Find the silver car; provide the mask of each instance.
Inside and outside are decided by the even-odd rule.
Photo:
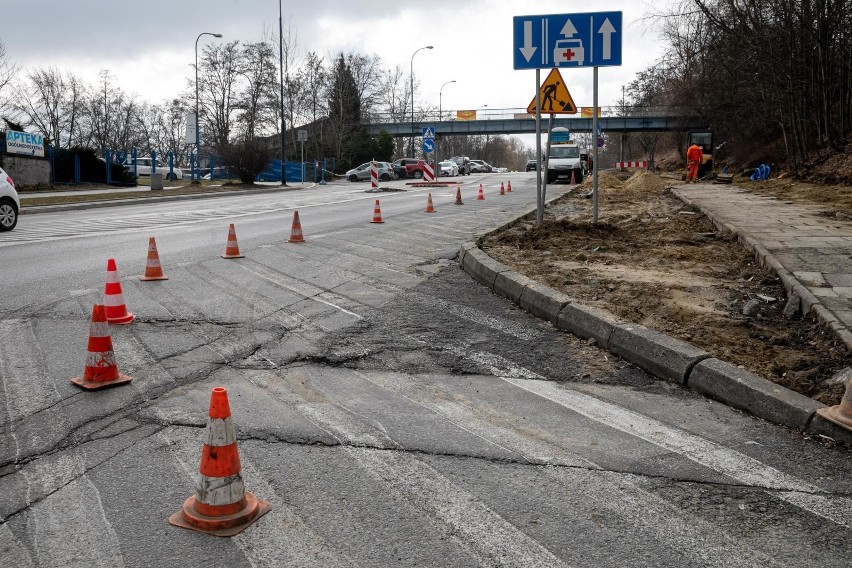
[[[371,163],[368,162],[346,172],[345,176],[350,182],[370,180],[370,173]],[[388,162],[376,162],[378,175],[380,181],[389,181],[393,179],[393,167]]]
[[[10,231],[16,226],[20,209],[20,200],[11,177],[0,167],[0,231]]]

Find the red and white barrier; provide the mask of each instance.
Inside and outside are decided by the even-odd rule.
[[[629,161],[627,162],[615,162],[615,168],[623,169],[624,168],[648,168],[648,161]]]
[[[371,189],[378,189],[379,186],[378,181],[378,163],[374,161],[370,161],[370,166]]]
[[[427,182],[434,182],[435,178],[434,171],[430,164],[424,162],[423,180]]]

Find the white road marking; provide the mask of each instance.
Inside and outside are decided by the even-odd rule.
[[[672,427],[651,418],[585,394],[563,388],[552,382],[520,380],[512,377],[502,377],[506,382],[608,426],[644,440],[725,475],[743,484],[766,489],[772,495],[786,502],[847,528],[852,527],[852,503],[849,498],[825,495],[817,486],[782,472],[755,459],[706,439]]]
[[[459,540],[462,545],[478,557],[483,565],[493,566],[542,567],[555,567],[566,566],[562,561],[541,544],[520,530],[484,504],[476,497],[459,487],[428,465],[407,454],[395,452],[359,449],[350,447],[345,450],[374,478],[381,481],[415,506],[431,514],[437,521],[446,526],[445,533]]]

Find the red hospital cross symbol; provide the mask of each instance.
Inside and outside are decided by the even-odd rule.
[[[573,51],[569,48],[562,54],[566,59],[568,61],[570,61],[574,56],[575,55]]]

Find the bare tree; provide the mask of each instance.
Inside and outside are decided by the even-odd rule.
[[[5,113],[8,109],[7,93],[11,90],[12,84],[18,70],[18,66],[9,57],[5,45],[0,38],[0,113]]]
[[[243,63],[241,74],[244,79],[242,89],[234,105],[239,111],[237,119],[241,136],[246,140],[252,140],[260,133],[276,131],[274,117],[278,115],[274,109],[278,106],[274,86],[276,82],[272,80],[276,75],[276,68],[272,46],[267,42],[247,43],[243,48],[241,59]]]
[[[239,42],[235,40],[224,44],[211,44],[204,47],[199,65],[199,98],[202,132],[211,132],[214,145],[223,145],[228,143],[234,123],[234,115],[237,110],[236,102],[242,64],[242,52],[239,47]]]
[[[70,73],[64,74],[56,67],[37,68],[28,72],[23,80],[15,87],[15,103],[12,107],[22,119],[23,124],[35,127],[47,137],[51,143],[59,147],[70,144],[75,137],[80,115],[83,109],[83,97],[85,93],[85,87],[81,80]]]

